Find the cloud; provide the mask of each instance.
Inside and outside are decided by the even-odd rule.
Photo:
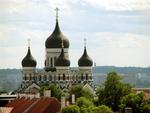
[[[68,0],[1,0],[0,3],[0,62],[1,65],[0,68],[15,67],[20,68],[20,64],[22,59],[26,54],[27,48],[27,38],[31,38],[31,47],[33,55],[37,60],[38,64],[38,67],[43,67],[44,62],[45,50],[45,45],[44,45],[46,38],[50,35],[54,28],[55,24],[55,12],[54,10],[57,6],[61,9],[59,17],[60,27],[63,32],[69,39],[71,44],[69,53],[72,66],[77,66],[78,57],[79,59],[83,52],[83,41],[84,35],[86,32],[88,54],[96,61],[98,65],[113,65],[126,66],[130,65],[139,66],[149,66],[150,59],[149,49],[150,51],[150,33],[149,31],[150,27],[149,4],[149,0],[104,0],[106,1],[98,0],[76,0],[72,1]]]
[[[129,11],[138,10],[136,11],[143,10],[150,10],[150,0],[85,0],[83,1],[89,5],[92,5],[94,7],[107,10],[118,11]]]

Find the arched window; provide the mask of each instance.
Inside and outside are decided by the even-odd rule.
[[[33,80],[35,81],[35,76],[33,76],[32,79]]]
[[[63,74],[63,80],[65,80],[65,74]]]
[[[26,73],[24,76],[24,80],[26,81],[27,80]]]
[[[41,76],[40,74],[38,78],[39,80],[40,82],[41,80]]]
[[[84,80],[84,77],[82,73],[81,76],[81,80]]]
[[[86,72],[86,80],[88,80],[88,74]]]
[[[52,56],[50,60],[52,61],[50,61],[51,63],[51,67],[53,67],[53,61]]]
[[[47,57],[46,66],[49,66],[49,57]]]
[[[60,80],[60,75],[58,75],[58,80]]]
[[[30,73],[29,76],[29,80],[32,80],[32,77]]]
[[[47,79],[47,76],[45,74],[44,76],[44,81],[48,80]]]
[[[52,80],[52,76],[50,74],[49,76],[49,80],[51,81]]]

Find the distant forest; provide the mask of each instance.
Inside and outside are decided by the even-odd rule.
[[[132,84],[136,87],[150,87],[150,67],[145,68],[135,67],[124,67],[106,66],[95,66],[97,67],[93,67],[93,73],[94,85],[98,85],[102,83],[105,79],[108,72],[114,71],[122,75],[125,82],[128,82]],[[21,69],[0,69],[0,91],[8,91],[6,92],[12,91],[18,88],[18,87],[21,83],[22,79]]]

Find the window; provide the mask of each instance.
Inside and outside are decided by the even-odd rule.
[[[58,75],[58,80],[60,80],[60,75]]]
[[[47,76],[45,74],[44,76],[44,81],[48,80],[47,79]]]
[[[88,74],[86,72],[86,80],[88,80]]]
[[[52,80],[52,76],[50,74],[49,76],[49,80],[51,81]]]
[[[63,80],[65,80],[65,74],[63,74]]]
[[[84,80],[84,77],[82,73],[81,76],[81,80]]]
[[[25,73],[24,80],[27,80],[26,74]]]
[[[39,75],[39,81],[41,81],[41,75]]]
[[[51,67],[53,67],[53,60],[51,56],[51,62],[50,60],[51,64]]]

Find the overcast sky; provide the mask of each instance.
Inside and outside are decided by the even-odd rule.
[[[0,68],[21,68],[21,61],[27,52],[27,39],[30,38],[31,40],[31,50],[32,54],[37,61],[37,67],[44,67],[45,51],[45,41],[52,32],[55,26],[55,13],[54,9],[57,7],[60,9],[59,14],[59,18],[60,28],[70,41],[69,55],[71,62],[71,66],[77,66],[77,62],[83,52],[83,39],[87,37],[87,47],[88,53],[96,64],[100,66],[108,65],[121,66],[135,66],[146,67],[150,66],[150,0],[0,0]]]

